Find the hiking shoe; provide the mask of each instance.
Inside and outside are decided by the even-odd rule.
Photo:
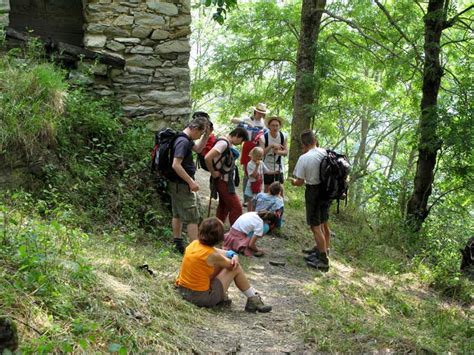
[[[260,312],[261,313],[266,313],[271,311],[273,307],[269,305],[265,305],[262,300],[260,295],[257,292],[256,295],[248,298],[247,301],[245,308],[245,311],[252,313]]]
[[[302,249],[302,252],[306,254],[311,254],[317,251],[317,249],[315,245],[314,247],[305,249]]]
[[[180,254],[184,254],[185,250],[186,246],[185,248],[184,240],[181,238],[175,238],[173,239],[174,247],[178,253],[179,252]]]
[[[316,259],[320,257],[322,253],[317,250],[314,251],[308,255],[303,258],[307,261],[309,261],[316,258]],[[327,257],[326,258],[327,260]]]
[[[328,272],[329,270],[329,264],[318,259],[314,259],[306,262],[307,265],[316,269],[322,272]]]

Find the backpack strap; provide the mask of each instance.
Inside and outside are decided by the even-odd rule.
[[[216,162],[213,162],[213,167],[215,168],[218,163],[222,161],[223,158],[230,154],[231,154],[230,149],[230,143],[227,139],[223,138],[218,138],[214,144],[214,146],[217,142],[221,141],[225,141],[227,145],[226,149],[222,152]],[[221,167],[220,171],[221,173],[223,172],[223,168]]]
[[[269,144],[269,138],[268,134],[270,133],[267,132],[265,133],[264,134],[265,143],[264,144],[265,148],[267,148]]]

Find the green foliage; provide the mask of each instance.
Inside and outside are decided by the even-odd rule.
[[[182,324],[201,324],[200,316],[192,305],[184,301],[174,290],[172,280],[164,275],[174,274],[178,261],[163,244],[144,239],[139,244],[133,235],[139,232],[114,234],[87,234],[81,229],[70,224],[76,220],[70,206],[63,205],[53,209],[46,207],[51,202],[36,199],[30,193],[8,193],[0,205],[0,312],[18,320],[22,337],[19,350],[25,354],[48,353],[104,352],[112,351],[124,354],[137,351],[170,352],[184,351],[195,345]],[[159,272],[161,277],[152,279],[136,267],[146,263]]]
[[[64,98],[66,93],[67,85],[64,80],[64,72],[55,68],[52,64],[43,63],[37,65],[5,56],[0,59],[0,110],[0,152],[4,153],[9,149],[20,149],[29,156],[38,151],[38,147],[46,147],[55,143],[56,131],[64,111]]]

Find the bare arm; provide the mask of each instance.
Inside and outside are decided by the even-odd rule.
[[[259,251],[259,250],[256,245],[257,239],[259,237],[255,236],[252,236],[254,237],[251,237],[249,244],[249,248],[255,251]]]
[[[294,186],[298,186],[296,187],[303,186],[305,184],[305,180],[300,178],[290,178],[291,184]]]
[[[202,137],[193,147],[193,151],[197,152],[195,153],[200,153],[203,149],[207,143],[208,140],[210,136],[210,132],[209,128],[208,128],[205,133]]]
[[[238,266],[238,256],[236,255],[233,256],[231,260],[225,257],[225,253],[226,251],[219,249],[216,248],[216,252],[208,256],[207,263],[207,264],[216,268],[226,269],[231,270],[236,269],[234,268]]]
[[[175,157],[173,160],[172,167],[176,174],[188,184],[192,191],[197,191],[199,190],[199,186],[189,175],[182,166],[182,164],[183,158],[179,158]]]
[[[208,170],[211,174],[212,176],[216,178],[220,176],[220,173],[214,169],[213,160],[213,159],[218,157],[221,154],[217,149],[213,148],[212,148],[205,157],[206,167],[207,165]]]

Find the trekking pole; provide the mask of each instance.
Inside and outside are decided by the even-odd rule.
[[[211,217],[210,216],[211,209],[212,199],[212,192],[209,197],[208,211],[207,218]]]

